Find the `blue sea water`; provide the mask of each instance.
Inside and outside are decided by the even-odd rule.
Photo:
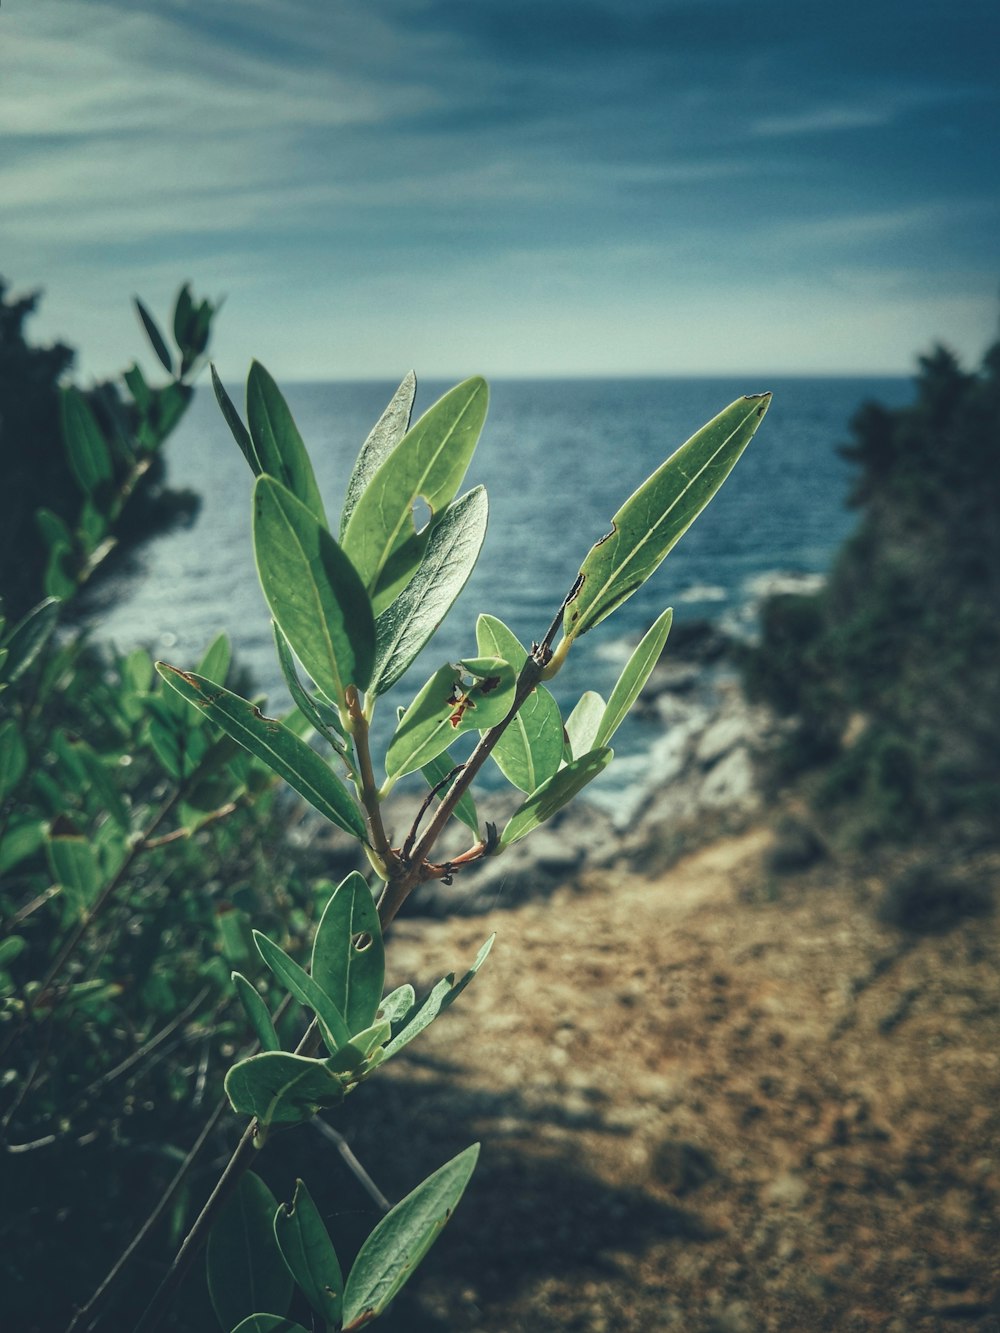
[[[489,417],[464,486],[485,482],[490,498],[490,528],[478,568],[417,670],[401,682],[389,701],[405,703],[437,664],[475,653],[475,617],[481,610],[500,616],[526,644],[544,633],[592,542],[607,531],[612,513],[661,461],[707,420],[742,394],[773,390],[773,403],[759,431],[718,495],[648,583],[608,620],[578,642],[553,687],[566,712],[584,689],[611,690],[625,653],[666,606],[674,605],[676,618],[709,617],[738,621],[765,577],[776,572],[823,574],[855,521],[846,505],[851,473],[836,447],[849,439],[849,420],[865,399],[899,406],[912,398],[911,382],[903,378],[791,378],[772,381],[707,379],[502,381],[492,384]],[[222,420],[211,391],[202,387],[168,450],[170,484],[197,490],[203,501],[194,525],[150,542],[137,567],[121,573],[101,592],[100,633],[124,650],[141,643],[177,665],[192,666],[218,628],[229,631],[240,659],[277,711],[288,701],[273,652],[269,617],[254,572],[250,528],[251,473]],[[396,387],[388,382],[296,384],[284,390],[311,453],[329,513],[336,515],[357,450]],[[449,385],[428,383],[418,389],[417,412],[427,408]],[[642,739],[633,728],[624,744],[641,747]]]

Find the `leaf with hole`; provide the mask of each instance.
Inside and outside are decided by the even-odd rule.
[[[255,452],[264,473],[277,480],[301,502],[324,529],[328,528],[324,507],[306,448],[285,399],[272,377],[258,362],[254,361],[249,372],[246,394],[248,426]]]
[[[209,1235],[206,1253],[208,1288],[213,1308],[224,1330],[229,1330],[260,1309],[284,1312],[290,1305],[295,1285],[281,1259],[272,1223],[278,1204],[265,1183],[251,1171],[241,1178],[232,1199],[223,1207]]]
[[[253,937],[259,953],[276,978],[281,982],[294,998],[314,1012],[323,1038],[332,1055],[350,1040],[351,1034],[337,1005],[320,984],[278,946],[261,932],[254,930]]]
[[[354,799],[326,762],[288,727],[278,720],[266,717],[257,706],[207,679],[158,662],[157,670],[166,682],[183,697],[205,711],[208,717],[249,752],[262,760],[312,805],[339,827],[361,841],[366,839],[364,820]]]
[[[564,610],[563,629],[566,639],[579,637],[604,619],[645,583],[680,537],[718,491],[755,432],[770,403],[770,393],[738,399],[688,440],[637,490],[614,515],[611,531],[591,549],[580,568],[580,587]]]
[[[334,1248],[319,1212],[304,1182],[297,1178],[292,1201],[279,1207],[274,1216],[274,1232],[280,1252],[291,1275],[325,1326],[336,1327],[340,1321],[344,1285],[340,1265]]]
[[[493,749],[492,757],[506,778],[522,791],[531,792],[557,771],[563,754],[563,727],[559,709],[553,696],[543,685],[538,685],[528,697]],[[481,654],[499,657],[509,662],[518,676],[527,661],[528,653],[510,629],[496,617],[481,614],[476,622],[477,646]]]
[[[342,542],[349,522],[359,500],[369,483],[406,433],[409,428],[416,390],[416,377],[411,370],[405,377],[387,407],[364,443],[353,468],[346,491],[339,532]]]
[[[322,1060],[276,1051],[249,1057],[232,1066],[225,1077],[225,1091],[234,1110],[257,1118],[262,1125],[303,1123],[319,1111],[339,1104],[345,1096],[344,1082],[328,1069]]]
[[[486,534],[488,506],[485,488],[479,486],[449,506],[431,532],[425,551],[415,574],[393,603],[376,620],[376,658],[371,687],[376,694],[382,694],[396,683],[423,649],[445,618],[475,567]]]
[[[475,1167],[480,1145],[473,1144],[425,1180],[383,1218],[361,1247],[347,1280],[343,1302],[343,1333],[356,1329],[384,1312],[430,1249],[459,1202]]]
[[[545,783],[520,806],[506,825],[500,839],[501,850],[518,841],[550,818],[602,772],[613,756],[613,751],[606,747],[601,747],[572,761]]]
[[[368,1028],[374,1020],[380,1004],[384,982],[384,946],[377,911],[371,891],[361,874],[355,871],[348,875],[332,893],[317,928],[313,945],[311,969],[313,978],[331,998],[343,1016],[351,1037]]]
[[[375,627],[371,603],[353,563],[312,513],[280,482],[262,475],[255,484],[253,534],[259,580],[272,614],[291,647],[320,689],[340,706],[345,707],[345,690],[351,684],[364,691],[371,678],[375,653]]]
[[[443,752],[456,737],[468,731],[491,727],[505,718],[513,701],[516,683],[515,672],[509,663],[493,657],[469,658],[438,669],[406,710],[389,745],[386,756],[386,776],[397,778],[421,768]]]
[[[672,609],[668,608],[646,633],[631,656],[613,690],[590,748],[594,748],[608,743],[635,702],[661,655],[671,628],[673,615]]]
[[[424,414],[380,465],[358,500],[344,533],[344,546],[369,591],[378,615],[393,601],[415,571],[426,545],[427,531],[418,534],[413,509],[422,500],[430,509],[430,523],[454,499],[468,466],[485,418],[489,394],[484,380],[473,378],[455,387]]]

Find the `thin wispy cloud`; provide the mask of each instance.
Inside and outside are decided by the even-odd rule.
[[[1000,99],[988,55],[1000,27],[993,4],[846,3],[832,13],[765,0],[754,8],[728,0],[552,0],[542,7],[522,0],[385,0],[377,6],[284,0],[13,0],[0,11],[0,192],[5,276],[19,286],[46,285],[40,330],[80,344],[86,368],[109,372],[135,353],[127,297],[136,289],[162,307],[180,280],[230,297],[217,342],[222,368],[237,376],[255,351],[282,376],[390,374],[423,356],[425,374],[462,371],[560,373],[799,368],[803,321],[815,321],[809,364],[826,348],[829,370],[904,368],[916,347],[939,334],[972,353],[993,326],[1000,192],[991,162],[1000,121]],[[839,289],[833,273],[868,276],[872,338],[843,341],[815,313]],[[715,326],[728,312],[729,328],[754,327],[753,345],[739,345]],[[878,303],[887,290],[907,292],[896,319]],[[943,305],[939,273],[948,271],[954,290]],[[856,305],[862,279],[842,284]]]

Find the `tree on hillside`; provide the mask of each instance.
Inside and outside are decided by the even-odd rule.
[[[977,837],[987,832],[1000,799],[1000,387],[1000,345],[988,350],[978,371],[969,374],[943,346],[920,358],[914,403],[898,410],[869,402],[852,421],[853,440],[842,452],[857,467],[850,501],[860,513],[859,527],[837,557],[827,588],[815,597],[776,597],[764,609],[762,642],[747,666],[749,690],[800,718],[792,763],[834,759],[822,792],[825,800],[864,810],[864,836],[903,836],[947,822]]]

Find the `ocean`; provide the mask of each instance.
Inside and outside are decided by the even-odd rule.
[[[773,402],[764,422],[725,485],[648,583],[605,622],[577,643],[552,687],[566,714],[584,689],[611,690],[627,651],[666,606],[673,605],[676,621],[704,617],[750,633],[759,594],[779,574],[823,575],[855,522],[846,504],[851,470],[836,449],[850,438],[849,419],[866,399],[897,407],[912,399],[912,382],[906,378],[738,378],[498,381],[492,384],[488,420],[463,488],[485,482],[490,500],[489,530],[478,567],[437,637],[384,703],[406,703],[437,665],[475,652],[475,619],[482,610],[500,617],[527,644],[544,633],[592,543],[608,530],[610,517],[628,495],[679,445],[706,421],[742,394],[773,390]],[[98,634],[125,650],[141,644],[176,665],[190,668],[218,629],[230,633],[238,659],[277,712],[289,704],[273,650],[269,618],[254,572],[250,520],[251,473],[222,419],[210,388],[200,387],[185,420],[167,446],[169,484],[194,489],[203,499],[194,525],[157,538],[101,587],[95,607]],[[396,387],[390,382],[295,384],[283,387],[311,455],[329,514],[336,515],[358,449]],[[617,736],[615,746],[634,756],[648,742],[647,729],[637,723]],[[450,385],[431,382],[418,387],[417,414],[434,402]],[[383,731],[394,709],[383,706]]]

